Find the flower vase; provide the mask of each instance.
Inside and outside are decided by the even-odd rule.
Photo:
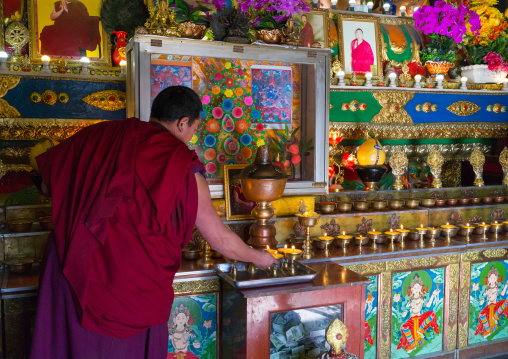
[[[115,49],[113,53],[113,60],[114,64],[118,66],[122,60],[125,60],[126,58],[125,50],[126,46],[126,39],[127,33],[124,31],[112,31],[114,32],[112,33],[116,35],[116,44]]]
[[[279,44],[284,43],[285,38],[281,31],[278,29],[274,29],[270,30],[266,29],[256,30],[256,39],[261,40],[266,43],[269,44]]]
[[[474,65],[466,66],[461,68],[462,72],[462,76],[466,77],[471,81],[475,83],[502,83],[507,74],[507,73],[500,70],[493,71],[488,69],[488,65],[484,64],[480,64],[478,65]]]
[[[426,61],[425,66],[432,77],[434,77],[438,74],[441,74],[446,75],[446,74],[450,69],[454,67],[454,63],[443,61]]]

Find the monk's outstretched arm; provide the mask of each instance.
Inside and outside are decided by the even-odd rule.
[[[240,237],[225,227],[213,206],[207,182],[200,173],[196,173],[196,178],[198,190],[198,209],[196,221],[196,226],[200,232],[214,250],[218,251],[225,256],[232,259],[245,262],[251,262],[259,268],[264,269],[278,262],[267,251],[260,251],[253,249],[244,243]]]

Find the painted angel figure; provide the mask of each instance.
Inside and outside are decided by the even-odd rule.
[[[172,314],[171,320],[171,324],[168,329],[169,339],[175,349],[174,353],[168,353],[167,359],[173,358],[176,359],[182,358],[195,359],[200,359],[188,350],[190,344],[196,349],[200,348],[200,342],[198,341],[191,342],[191,338],[196,338],[196,335],[194,331],[191,327],[194,323],[195,317],[190,313],[189,309],[182,304],[176,308]]]
[[[408,354],[424,344],[424,339],[428,329],[431,326],[435,333],[439,335],[439,326],[437,323],[436,314],[432,310],[427,311],[422,314],[423,307],[430,308],[433,302],[438,300],[438,296],[440,292],[439,288],[435,289],[426,304],[425,301],[425,295],[428,289],[423,283],[422,279],[416,273],[407,291],[408,299],[406,307],[410,308],[410,317],[401,327],[402,336],[398,345],[397,349],[404,347]],[[407,310],[402,313],[403,318],[409,313],[408,312]]]
[[[483,297],[480,301],[481,306],[485,301],[485,296],[487,299],[487,304],[480,312],[478,320],[479,322],[474,335],[481,335],[486,338],[497,330],[498,320],[504,315],[506,319],[508,312],[508,303],[506,299],[497,300],[501,285],[503,281],[503,276],[500,276],[498,271],[493,264],[488,274],[484,281],[486,288]],[[504,286],[503,290],[501,292],[501,298],[505,296],[508,286],[508,280]]]

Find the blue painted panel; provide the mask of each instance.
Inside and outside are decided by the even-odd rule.
[[[488,95],[474,94],[469,95],[465,94],[420,93],[416,93],[412,100],[407,103],[405,109],[411,117],[414,123],[458,122],[508,122],[508,113],[497,113],[486,111],[488,105],[493,105],[497,103],[508,107],[508,95],[496,95],[489,93]],[[469,101],[474,103],[480,107],[479,111],[472,115],[466,116],[458,116],[447,110],[448,106],[458,101]],[[429,102],[438,106],[438,110],[435,112],[426,113],[422,111],[417,113],[415,105]]]
[[[28,79],[22,78],[19,84],[13,89],[9,90],[7,94],[3,97],[9,104],[17,109],[23,118],[57,118],[80,119],[125,119],[127,110],[107,111],[89,105],[81,100],[85,97],[95,92],[105,90],[113,90],[126,91],[125,83],[80,81],[38,79]],[[69,95],[69,101],[64,104],[58,102],[52,106],[44,104],[43,102],[36,103],[30,102],[30,93],[37,92],[40,94],[46,90],[52,90],[57,94],[64,92]]]

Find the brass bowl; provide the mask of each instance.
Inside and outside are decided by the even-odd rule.
[[[387,201],[383,200],[375,200],[371,202],[372,204],[372,208],[375,210],[384,210],[387,205]]]
[[[481,198],[477,197],[473,197],[475,198],[470,198],[470,203],[473,204],[477,204],[481,202]]]
[[[499,203],[505,202],[504,201],[504,196],[497,196],[493,198],[494,202]]]
[[[323,214],[329,214],[334,212],[335,208],[335,203],[333,202],[319,202],[320,210]]]
[[[460,228],[456,227],[450,230],[450,237],[455,237],[457,234],[459,229]],[[445,237],[447,236],[447,232],[443,229],[441,231],[441,236]]]
[[[18,218],[7,221],[7,226],[9,230],[9,231],[17,233],[28,232],[30,231],[33,221],[32,219],[26,218]]]
[[[445,205],[447,200],[445,199],[436,199],[435,201],[435,205],[438,206],[443,206]]]
[[[324,250],[326,246],[325,243],[318,238],[314,238],[313,240],[312,238],[312,244],[313,244],[315,248],[319,249]]]
[[[433,207],[435,205],[436,201],[434,198],[422,198],[421,201],[421,205],[425,207]]]
[[[341,212],[350,212],[353,206],[352,202],[344,201],[338,201],[336,207],[337,205],[337,209]]]
[[[460,197],[459,202],[461,205],[465,205],[469,204],[470,200],[469,198],[461,198]]]
[[[485,227],[476,226],[475,230],[474,228],[474,233],[482,235],[484,233],[484,229]],[[490,227],[486,227],[486,230],[489,231]]]
[[[359,234],[354,236],[354,244],[359,246],[361,245],[363,246],[368,244],[369,242],[369,237],[365,235],[362,234]],[[360,235],[361,235],[362,238],[360,240]]]
[[[245,198],[250,201],[261,202],[265,201],[269,202],[274,201],[282,197],[285,188],[286,182],[286,178],[280,179],[261,179],[241,178],[240,181],[241,187],[244,193]]]
[[[46,217],[42,217],[38,220],[43,229],[48,230],[52,230],[54,229],[51,215]]]
[[[399,209],[403,207],[404,205],[404,200],[396,199],[394,200],[390,200],[388,204],[391,209]]]
[[[358,201],[354,201],[353,204],[354,209],[358,211],[364,211],[368,209],[369,207],[369,202],[367,201],[362,200]]]
[[[493,199],[493,197],[487,196],[486,197],[482,197],[482,202],[485,203],[492,203]]]
[[[387,240],[387,236],[383,234],[379,236],[375,239],[376,244],[377,243],[378,244],[382,244],[386,242]]]
[[[500,225],[496,226],[491,224],[491,226],[489,230],[491,233],[495,233],[496,229],[496,227],[501,227],[501,230],[498,229],[498,233],[501,233],[503,225],[499,226]]]
[[[336,237],[333,242],[333,244],[340,248],[344,247],[343,246],[344,239],[340,239]],[[351,241],[351,239],[346,239],[348,240],[345,240],[347,246]]]
[[[294,245],[295,247],[295,249],[303,250],[304,240],[305,242],[305,237],[291,237],[290,240],[291,245]]]
[[[30,272],[32,265],[34,261],[33,260],[11,259],[5,262],[5,263],[8,267],[11,273],[22,274]]]
[[[182,250],[183,258],[187,260],[196,260],[201,257],[201,250],[197,250],[186,249]]]
[[[413,209],[418,207],[420,203],[420,199],[416,199],[412,198],[413,199],[407,199],[405,205],[408,208]]]
[[[418,241],[420,239],[420,235],[416,229],[411,229],[409,233],[408,238],[413,241]]]
[[[453,206],[457,205],[457,204],[459,200],[456,198],[449,198],[451,199],[447,199],[447,205]]]

